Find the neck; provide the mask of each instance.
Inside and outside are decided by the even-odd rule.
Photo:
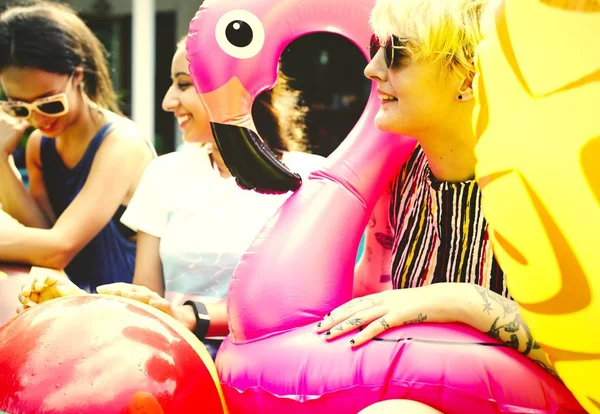
[[[476,144],[476,140],[475,136],[469,127],[464,129],[458,134],[441,133],[434,135],[436,138],[418,139],[427,158],[431,171],[436,178],[441,181],[456,182],[465,181],[474,178],[476,161],[474,149]]]
[[[90,141],[96,132],[104,123],[106,121],[105,116],[92,102],[87,99],[83,99],[82,105],[80,111],[65,130],[58,138],[66,144],[70,144],[85,141]]]
[[[212,163],[216,166],[219,171],[221,177],[223,178],[227,178],[231,177],[231,174],[224,161],[220,153],[216,147],[216,144],[213,148],[212,152],[210,155]]]

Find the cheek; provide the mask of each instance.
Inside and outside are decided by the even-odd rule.
[[[208,122],[208,115],[203,103],[201,99],[194,90],[188,90],[181,94],[180,99],[181,104],[183,108],[191,113],[196,121]]]

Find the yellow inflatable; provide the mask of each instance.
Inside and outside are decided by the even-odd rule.
[[[562,379],[589,413],[600,413],[600,5],[597,0],[506,0],[489,12],[484,22],[484,40],[479,48],[476,63],[479,73],[475,80],[477,103],[473,125],[480,139],[476,151],[478,160],[477,175],[483,194],[483,209],[492,229],[492,240],[499,263],[508,276],[508,285],[535,337],[549,355]]]

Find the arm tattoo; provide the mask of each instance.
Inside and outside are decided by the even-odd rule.
[[[534,362],[547,372],[557,379],[562,382],[562,380],[555,371],[542,362],[537,360],[534,360]]]
[[[375,236],[378,243],[383,247],[388,250],[392,250],[393,246],[393,238],[391,235],[383,233],[376,233]]]
[[[370,218],[368,226],[371,228],[375,227],[377,222],[376,218],[374,213],[373,213]]]
[[[406,321],[403,324],[405,325],[417,323],[422,323],[426,321],[428,316],[421,313],[419,313],[419,315],[414,319]]]
[[[483,311],[489,315],[493,308],[493,301],[504,310],[504,317],[506,317],[516,313],[518,313],[518,306],[514,301],[510,300],[504,300],[504,298],[488,289],[487,289],[475,284],[473,285],[483,300]]]
[[[498,309],[498,305],[494,308],[494,304],[500,305],[503,311],[503,315],[508,321],[500,322],[500,316],[496,317],[490,329],[487,334],[513,348],[527,357],[533,350],[541,349],[540,345],[535,341],[528,326],[526,324],[519,313],[517,304],[513,300],[506,299],[487,289],[474,285],[477,291],[483,299],[484,305],[483,312],[490,314],[491,310]],[[535,362],[554,376],[558,378],[557,374],[549,367],[541,361],[534,359]]]

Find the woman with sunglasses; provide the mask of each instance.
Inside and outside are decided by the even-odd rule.
[[[41,1],[29,6],[10,8],[0,15],[0,83],[7,99],[0,104],[0,201],[5,211],[24,226],[0,226],[0,261],[22,262],[40,266],[65,269],[70,278],[85,290],[93,290],[98,285],[111,282],[132,280],[135,257],[134,233],[120,224],[119,219],[132,196],[146,166],[154,156],[153,148],[140,136],[135,125],[121,116],[117,106],[102,45],[85,24],[67,6]],[[27,142],[26,161],[30,182],[29,192],[15,176],[9,164],[10,155],[29,126],[35,127]]]
[[[318,325],[317,330],[329,340],[353,331],[348,340],[351,346],[359,346],[389,328],[414,323],[462,322],[505,342],[552,372],[552,367],[546,355],[532,337],[529,329],[521,318],[516,304],[509,298],[504,275],[494,257],[488,237],[488,226],[480,207],[481,195],[475,179],[475,135],[470,124],[474,105],[472,85],[475,49],[481,38],[479,24],[487,0],[378,0],[371,15],[371,23],[375,33],[371,47],[372,60],[365,69],[365,76],[377,82],[381,106],[375,122],[380,129],[414,137],[419,141],[413,153],[377,206],[367,232],[366,255],[356,268],[354,300],[334,310]]]
[[[225,299],[232,273],[240,258],[266,222],[290,194],[267,196],[241,189],[227,168],[214,142],[207,112],[193,85],[186,58],[185,38],[179,43],[171,64],[172,84],[163,99],[163,109],[176,117],[185,144],[181,151],[158,157],[147,168],[135,194],[122,218],[123,223],[138,232],[137,253],[133,284],[117,283],[98,287],[98,293],[118,295],[145,302],[174,316],[198,336],[214,358],[228,328]],[[319,168],[325,158],[306,152],[304,121],[307,108],[300,104],[300,94],[290,86],[288,78],[280,71],[277,82],[273,89],[260,95],[254,103],[252,113],[255,124],[269,146],[292,168],[306,178],[311,171]],[[55,297],[84,293],[69,281],[43,276],[24,289],[20,297],[24,309]],[[205,316],[201,319],[197,318],[198,313]]]

